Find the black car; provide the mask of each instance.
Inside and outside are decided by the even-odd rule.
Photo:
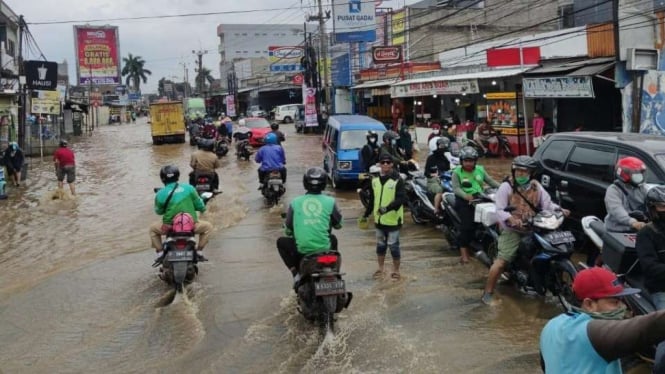
[[[541,164],[537,176],[541,184],[547,189],[551,196],[561,203],[562,207],[571,210],[571,218],[576,221],[587,215],[594,215],[603,220],[606,214],[604,199],[606,189],[615,179],[615,165],[620,158],[631,156],[641,159],[647,165],[646,183],[662,185],[665,181],[665,137],[630,133],[630,134],[607,132],[564,132],[549,135],[533,156]]]

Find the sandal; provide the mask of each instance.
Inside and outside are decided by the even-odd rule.
[[[374,279],[378,279],[378,278],[382,277],[384,272],[382,270],[378,270],[374,272],[373,277]]]
[[[394,272],[392,273],[391,274],[391,279],[395,281],[401,280],[400,279],[401,277],[399,273]]]

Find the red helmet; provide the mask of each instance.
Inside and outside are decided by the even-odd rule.
[[[637,173],[644,173],[646,170],[646,166],[643,161],[635,157],[624,157],[619,160],[616,166],[616,174],[618,178],[622,181],[626,183],[630,182],[632,174]]]
[[[188,234],[194,232],[195,228],[195,223],[193,217],[187,213],[182,212],[177,214],[173,219],[172,224],[172,231],[175,233],[179,233]]]
[[[440,129],[441,127],[439,123],[433,123],[431,126],[432,129]]]

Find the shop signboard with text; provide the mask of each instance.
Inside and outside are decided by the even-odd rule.
[[[524,96],[527,98],[595,98],[591,76],[564,76],[562,77],[550,77],[528,78],[523,78],[523,84]]]
[[[26,87],[33,90],[47,90],[52,91],[56,89],[57,85],[57,75],[58,65],[56,62],[40,61],[24,61],[24,73],[26,77]]]
[[[304,88],[305,96],[304,94],[305,108],[305,127],[313,127],[318,126],[318,122],[316,106],[316,90],[313,88]]]
[[[426,96],[433,95],[450,95],[473,94],[479,93],[478,82],[474,79],[472,80],[438,81],[430,81],[395,85],[391,86],[391,97],[395,98],[406,97]]]
[[[83,85],[93,84],[96,85],[109,85],[121,83],[120,74],[120,69],[118,28],[115,26],[74,26],[74,36],[77,60],[77,72],[78,84]]]
[[[33,91],[33,95],[36,95],[31,100],[31,112],[34,113],[54,115],[59,115],[61,107],[60,102],[60,92],[56,91]]]
[[[375,5],[373,1],[349,0],[333,0],[333,23],[335,42],[339,43],[352,42],[374,42],[376,39]]]
[[[304,54],[304,49],[300,46],[269,46],[268,50],[270,65],[270,71],[274,73],[281,72],[299,72],[303,70],[300,61]]]
[[[230,117],[235,117],[236,115],[235,103],[235,99],[233,95],[228,95],[225,97],[226,111],[226,115]]]
[[[403,10],[392,13],[391,28],[391,39],[392,45],[400,45],[405,44],[406,38],[406,30],[407,14],[406,12],[408,8],[404,8]]]

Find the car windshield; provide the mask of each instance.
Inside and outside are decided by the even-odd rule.
[[[368,130],[349,130],[345,131],[342,131],[341,136],[340,149],[348,150],[355,149],[361,149],[367,142],[366,135]],[[376,131],[380,140],[384,132],[384,131]]]
[[[258,118],[254,119],[245,119],[246,126],[249,128],[269,128],[270,124],[266,119],[262,118]]]

